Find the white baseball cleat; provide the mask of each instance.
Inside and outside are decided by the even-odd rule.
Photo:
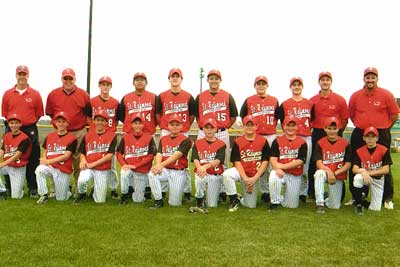
[[[343,205],[348,206],[350,206],[354,204],[355,200],[351,199]]]
[[[384,206],[384,208],[391,210],[395,209],[394,208],[394,204],[393,201],[385,201]]]
[[[44,204],[48,202],[48,196],[46,195],[41,196],[37,201],[37,204]]]

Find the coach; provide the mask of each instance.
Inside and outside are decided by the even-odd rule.
[[[378,129],[379,134],[379,138],[378,142],[390,149],[391,139],[390,129],[398,118],[399,108],[394,97],[391,92],[377,86],[378,80],[378,70],[374,67],[370,67],[364,70],[364,87],[353,94],[349,101],[349,115],[355,127],[351,136],[351,150],[355,151],[365,144],[362,137],[364,129],[372,126]],[[385,201],[385,208],[389,209],[393,209],[393,177],[390,171],[389,174],[385,175],[383,200]],[[349,184],[351,192],[354,200],[353,176],[351,172]]]

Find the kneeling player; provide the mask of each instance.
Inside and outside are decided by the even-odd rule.
[[[37,203],[42,205],[48,201],[48,191],[46,179],[47,177],[51,177],[54,182],[55,190],[55,195],[57,200],[67,200],[71,196],[70,187],[70,176],[73,171],[72,164],[72,154],[76,151],[77,141],[76,137],[67,131],[67,129],[69,122],[69,117],[63,112],[57,112],[53,118],[53,124],[57,130],[49,133],[44,141],[43,146],[44,149],[43,156],[40,160],[40,164],[35,170],[38,187],[38,193],[40,197]]]
[[[270,163],[273,169],[270,174],[269,180],[269,184],[271,196],[271,202],[270,211],[276,210],[281,203],[283,207],[292,208],[297,208],[299,205],[299,199],[302,180],[303,166],[307,156],[307,144],[301,137],[296,136],[297,126],[297,119],[291,116],[285,117],[282,127],[284,134],[274,140],[271,146],[271,152]],[[281,195],[281,190],[283,185],[286,185],[284,198]]]
[[[257,200],[257,182],[263,174],[267,166],[270,154],[270,148],[267,139],[260,135],[256,134],[257,127],[256,120],[253,116],[249,115],[243,119],[244,135],[236,139],[232,147],[231,157],[234,167],[227,170],[223,173],[223,182],[230,200],[229,212],[233,212],[238,209],[240,201],[238,197],[235,182],[240,181],[244,192],[243,205],[250,208],[255,208]]]
[[[370,210],[379,211],[381,210],[384,184],[384,175],[389,174],[389,166],[392,165],[392,161],[389,149],[386,147],[377,143],[379,135],[377,129],[373,127],[369,127],[364,130],[363,139],[367,144],[356,150],[353,159],[353,173],[355,174],[353,183],[354,185],[354,193],[356,209],[356,214],[363,215],[363,206],[367,207],[368,205]],[[365,187],[367,185],[371,191],[371,202],[369,205],[363,198],[363,192],[368,192]]]
[[[205,135],[205,137],[197,140],[194,144],[192,151],[192,160],[195,166],[194,170],[195,174],[196,202],[196,207],[203,209],[205,208],[204,199],[205,192],[207,189],[207,207],[217,207],[221,184],[221,175],[224,171],[223,166],[225,159],[225,152],[226,146],[224,142],[216,138],[215,134],[217,130],[217,122],[212,118],[205,120],[202,127]]]
[[[185,169],[188,167],[188,158],[187,160],[188,152],[191,147],[191,140],[181,133],[182,125],[181,117],[175,114],[168,117],[168,129],[171,134],[161,137],[158,149],[155,159],[155,164],[149,174],[149,181],[152,193],[155,201],[152,207],[156,209],[163,207],[162,191],[162,187],[161,183],[167,183],[169,187],[169,205],[174,206],[178,206],[182,205],[182,195],[187,178]]]
[[[153,137],[149,134],[142,131],[144,126],[144,120],[141,114],[135,114],[132,118],[132,124],[133,132],[126,133],[122,138],[117,150],[117,158],[121,166],[121,196],[120,205],[127,204],[131,196],[134,202],[143,202],[145,199],[145,190],[148,183],[148,173],[151,169],[153,158],[157,151]],[[134,193],[129,196],[129,186],[133,184],[134,188]]]
[[[24,193],[24,183],[26,172],[26,168],[32,147],[30,139],[25,133],[20,130],[22,123],[21,117],[17,114],[9,114],[7,118],[7,122],[11,131],[4,134],[2,147],[0,150],[0,158],[3,158],[3,162],[0,163],[0,175],[10,175],[11,191],[11,197],[18,199],[22,198]],[[6,199],[6,189],[0,177],[0,199]]]
[[[80,156],[80,169],[81,169],[78,181],[78,197],[74,200],[74,204],[78,204],[86,198],[87,190],[90,181],[94,179],[94,189],[93,198],[96,203],[104,203],[106,199],[108,180],[111,175],[111,161],[115,152],[116,144],[116,137],[114,132],[110,131],[106,131],[105,127],[108,122],[108,114],[103,110],[99,110],[94,115],[93,122],[95,126],[95,131],[89,131],[84,137],[79,148]]]
[[[339,209],[341,204],[342,190],[344,181],[347,177],[347,172],[351,166],[351,162],[350,147],[348,141],[338,135],[340,125],[338,119],[334,117],[331,117],[326,120],[324,129],[326,134],[326,137],[321,138],[317,143],[313,154],[316,161],[317,170],[314,176],[315,189],[316,207],[316,213],[324,213],[324,204],[329,208],[334,209]],[[324,189],[326,181],[328,184],[328,201],[324,203]]]

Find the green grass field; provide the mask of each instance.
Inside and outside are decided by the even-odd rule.
[[[166,207],[161,210],[149,210],[150,202],[119,207],[117,201],[109,199],[106,204],[99,205],[89,200],[78,206],[72,205],[72,200],[62,203],[51,200],[45,205],[40,206],[26,196],[23,200],[8,200],[0,202],[0,266],[364,266],[400,266],[400,223],[399,180],[400,154],[392,154],[394,162],[393,171],[395,179],[395,210],[378,212],[366,211],[365,216],[355,216],[352,207],[345,207],[337,211],[328,210],[324,215],[315,214],[313,204],[308,203],[295,210],[281,209],[276,213],[268,213],[265,205],[261,204],[255,209],[240,208],[236,213],[227,213],[227,204],[223,204],[218,208],[209,210],[209,214],[190,214],[186,211],[190,204],[177,208]],[[347,192],[346,199],[351,196]]]

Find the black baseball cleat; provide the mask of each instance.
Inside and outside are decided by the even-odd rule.
[[[150,200],[152,199],[151,194],[151,189],[150,187],[146,187],[145,190],[144,197],[146,200]]]
[[[278,210],[278,208],[279,204],[271,204],[268,210],[270,212],[274,212]]]
[[[229,207],[228,211],[230,212],[234,212],[238,210],[240,202],[240,198],[238,197],[237,197],[231,201]]]
[[[35,199],[39,198],[39,196],[37,192],[37,190],[30,190],[29,193],[30,198]]]
[[[300,197],[299,198],[302,203],[306,203],[307,199],[308,198],[304,195],[300,195]]]
[[[186,203],[191,203],[191,193],[186,192],[185,194],[184,192],[184,199]]]
[[[113,190],[112,192],[111,190],[111,198],[115,200],[118,200],[119,198],[118,193],[117,192]]]
[[[150,206],[149,209],[153,209],[153,210],[162,208],[163,206],[163,201],[162,199],[160,200],[155,200],[153,206]]]
[[[203,208],[205,208],[205,203],[204,198],[196,198],[196,207]]]
[[[0,192],[0,201],[6,200],[7,196],[7,193],[5,192]]]
[[[362,209],[364,209],[362,205],[360,204],[359,204],[355,206],[355,213],[358,215],[364,215],[364,210]]]
[[[261,200],[265,203],[270,203],[270,194],[268,193],[262,193],[261,196]]]
[[[84,201],[86,197],[86,195],[84,192],[83,194],[79,194],[77,198],[73,201],[73,204],[77,205]]]
[[[131,186],[129,186],[128,190],[128,194],[131,195],[133,194],[134,190],[135,189]]]
[[[166,198],[166,192],[162,192],[162,199],[165,200]]]
[[[227,198],[227,196],[225,192],[221,192],[219,195],[219,202],[226,202]]]
[[[46,194],[42,196],[37,200],[37,204],[44,204],[48,202],[48,198],[49,198],[47,194]]]
[[[119,204],[119,205],[123,206],[121,205],[124,205],[128,204],[128,194],[122,194],[121,197]]]

